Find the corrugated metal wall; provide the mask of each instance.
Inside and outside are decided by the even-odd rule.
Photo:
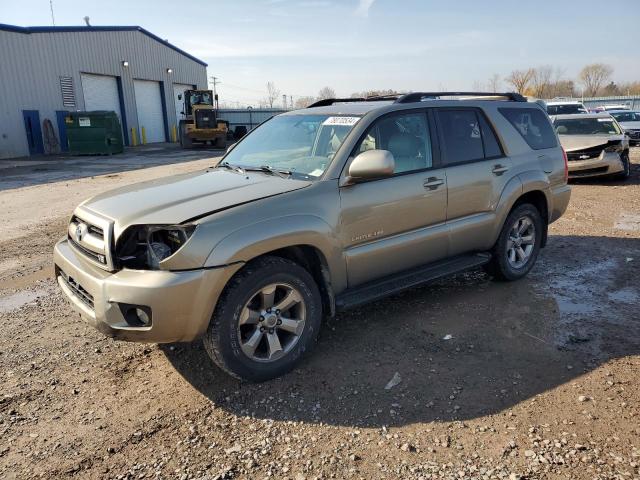
[[[29,154],[22,114],[22,110],[39,110],[41,123],[46,117],[51,120],[58,136],[56,117],[56,110],[71,110],[63,105],[59,76],[72,76],[76,100],[76,110],[84,110],[84,103],[80,74],[89,73],[109,75],[120,77],[126,122],[129,129],[138,127],[133,80],[142,79],[162,82],[166,106],[173,106],[173,83],[196,85],[200,88],[207,88],[206,67],[168,47],[139,31],[107,31],[24,33],[0,30],[0,117],[0,158],[10,158]],[[168,132],[177,122],[174,107],[166,108]],[[124,60],[129,62],[128,68],[121,65]],[[172,69],[172,74],[167,73],[168,68]]]

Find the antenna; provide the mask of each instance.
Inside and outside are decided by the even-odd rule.
[[[85,22],[87,27],[91,27],[90,22],[90,18],[89,16],[85,16],[84,19]]]
[[[55,23],[54,11],[53,4],[53,0],[50,0],[50,7],[52,22],[53,26],[57,25]]]

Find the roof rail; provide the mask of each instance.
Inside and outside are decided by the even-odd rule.
[[[368,99],[360,97],[354,98],[332,98],[324,99],[314,102],[306,108],[312,108],[316,107],[329,106],[335,103],[361,102],[365,101]]]
[[[378,95],[366,97],[342,98],[333,98],[320,100],[308,106],[307,108],[319,107],[324,106],[328,106],[337,103],[363,102],[374,101],[397,100],[403,94],[390,94],[386,95]]]
[[[513,92],[500,93],[480,92],[413,92],[400,96],[395,103],[402,103],[400,104],[419,102],[425,99],[438,99],[444,96],[484,97],[502,97],[510,101],[521,102],[525,102],[528,100],[523,95]]]

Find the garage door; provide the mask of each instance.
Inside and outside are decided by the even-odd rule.
[[[122,121],[120,107],[120,100],[118,92],[117,82],[115,77],[111,76],[88,74],[81,74],[81,80],[85,106],[86,111],[100,110],[115,111],[120,119],[122,125]]]
[[[182,84],[177,84],[177,83],[173,85],[173,93],[175,106],[176,116],[178,122],[186,117],[182,116],[183,106],[184,90],[194,89],[192,85]],[[180,95],[180,99],[178,98]]]
[[[144,126],[146,137],[146,142],[150,143],[165,142],[164,122],[164,118],[162,106],[160,84],[154,81],[138,80],[134,80],[134,88],[138,121],[141,137],[142,135],[142,129]]]

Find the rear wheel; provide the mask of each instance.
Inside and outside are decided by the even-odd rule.
[[[498,280],[511,281],[522,278],[531,270],[537,259],[541,245],[543,229],[543,224],[541,216],[537,208],[533,204],[524,203],[514,208],[508,216],[504,224],[497,242],[492,251],[492,259],[485,270]]]
[[[214,362],[224,370],[235,377],[251,381],[265,381],[282,375],[294,368],[305,352],[311,348],[317,338],[322,315],[321,298],[318,288],[310,274],[303,268],[292,261],[278,257],[265,257],[248,265],[230,281],[219,301],[204,339],[205,348]]]

